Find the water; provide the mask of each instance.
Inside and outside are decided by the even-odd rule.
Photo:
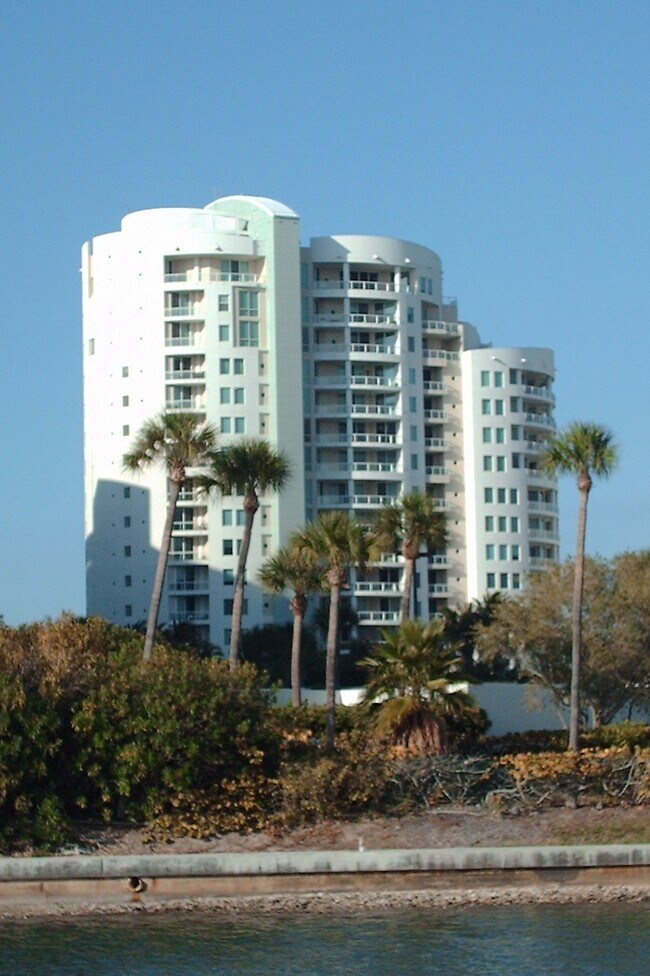
[[[647,970],[650,941],[650,909],[647,905],[614,904],[590,906],[487,907],[452,910],[419,910],[360,917],[278,917],[258,919],[202,913],[155,916],[131,915],[117,918],[22,921],[0,923],[0,976],[206,976],[365,976],[547,976],[642,976]]]

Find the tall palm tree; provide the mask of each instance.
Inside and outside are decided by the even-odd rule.
[[[290,546],[279,550],[276,554],[265,561],[258,573],[258,579],[265,591],[274,594],[280,594],[288,589],[293,590],[293,596],[289,604],[293,617],[293,627],[291,653],[291,673],[292,705],[298,707],[301,703],[301,645],[303,621],[306,612],[308,595],[323,589],[323,576],[322,569],[315,555],[308,550]]]
[[[315,556],[320,563],[325,581],[330,593],[328,628],[326,648],[326,698],[327,720],[326,745],[330,750],[334,747],[335,727],[335,685],[339,638],[339,609],[341,589],[346,586],[348,567],[354,565],[362,567],[371,556],[373,540],[369,529],[342,511],[324,512],[315,522],[309,524],[292,538],[292,545]]]
[[[230,652],[230,670],[236,669],[239,663],[239,650],[245,586],[245,574],[255,515],[259,508],[259,492],[280,491],[286,483],[290,474],[289,462],[284,454],[271,446],[267,441],[260,438],[244,438],[225,447],[212,455],[208,474],[198,479],[200,488],[207,492],[215,489],[224,494],[243,493],[243,508],[245,515],[245,523],[237,565],[234,590]]]
[[[376,731],[390,735],[393,742],[420,753],[439,753],[444,750],[445,719],[473,719],[477,713],[476,703],[470,696],[454,687],[461,675],[462,662],[457,648],[448,642],[442,622],[434,621],[426,625],[414,620],[407,620],[396,629],[382,631],[383,642],[375,647],[372,656],[360,662],[370,674],[364,692],[364,699],[368,704],[380,699]]]
[[[170,546],[174,515],[179,492],[186,479],[186,469],[191,466],[202,466],[216,443],[216,432],[212,426],[197,419],[193,413],[168,413],[163,411],[158,416],[145,422],[138,433],[130,451],[123,456],[123,465],[126,470],[138,472],[158,462],[165,466],[170,484],[168,507],[152,590],[144,644],[143,658],[148,661],[152,652]]]
[[[404,561],[404,570],[402,582],[401,615],[402,623],[409,618],[411,594],[413,587],[415,564],[419,556],[433,552],[446,544],[446,522],[444,514],[435,508],[434,500],[429,496],[414,490],[394,504],[386,505],[379,513],[374,526],[378,548],[383,552],[401,551]]]
[[[547,443],[541,462],[543,469],[550,473],[570,473],[576,475],[580,500],[577,532],[572,613],[572,644],[570,710],[569,750],[577,751],[579,743],[580,711],[580,674],[582,643],[582,606],[583,602],[585,541],[588,497],[592,486],[592,476],[607,478],[615,466],[617,459],[617,449],[611,431],[599,425],[574,422],[564,432],[560,432]]]

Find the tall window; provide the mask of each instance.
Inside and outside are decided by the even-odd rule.
[[[254,347],[259,346],[259,293],[256,291],[240,290],[239,295],[239,345],[243,346]]]

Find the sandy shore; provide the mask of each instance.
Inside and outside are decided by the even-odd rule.
[[[282,914],[332,915],[371,914],[409,909],[441,909],[493,905],[597,904],[623,902],[650,902],[650,890],[647,886],[629,885],[561,885],[557,884],[501,888],[426,890],[386,892],[318,893],[220,898],[180,899],[147,905],[143,900],[119,905],[82,903],[75,905],[50,904],[5,906],[0,909],[0,920],[46,917],[120,916],[134,914],[156,915],[161,913],[194,912],[259,915]]]

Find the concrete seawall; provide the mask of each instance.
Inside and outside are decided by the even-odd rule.
[[[421,892],[442,896],[458,892],[460,901],[477,901],[482,891],[490,901],[510,901],[513,893],[533,890],[538,894],[530,900],[558,900],[554,895],[565,890],[569,900],[579,900],[578,892],[627,888],[650,898],[650,845],[422,849],[358,851],[308,851],[178,855],[38,857],[34,858],[0,858],[0,915],[7,915],[156,908],[227,901],[230,909],[248,904],[289,898],[392,895]]]

